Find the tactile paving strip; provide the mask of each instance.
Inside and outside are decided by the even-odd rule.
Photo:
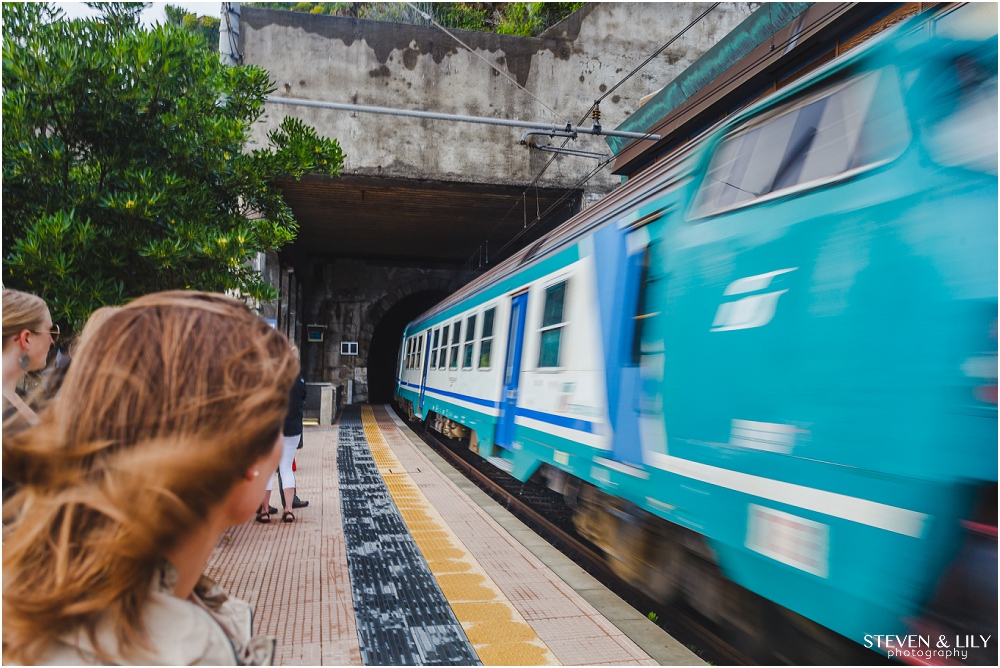
[[[397,509],[372,457],[357,408],[347,407],[341,420],[338,447],[338,469],[344,530],[362,660],[365,665],[482,665],[429,569]]]
[[[389,434],[377,420],[372,406],[363,406],[361,412],[363,428],[373,458],[386,485],[412,536],[481,661],[487,666],[504,665],[559,665],[557,659],[487,573],[416,484],[388,444],[388,439],[399,433],[394,426],[388,426]]]

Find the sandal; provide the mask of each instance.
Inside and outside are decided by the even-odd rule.
[[[273,515],[278,513],[278,509],[277,508],[273,506],[269,506],[269,514]]]
[[[285,511],[282,517],[282,521],[286,523],[290,523],[295,521],[295,515],[290,511]]]
[[[270,517],[269,513],[262,508],[259,508],[256,517],[256,521],[260,523],[269,524],[270,522]]]

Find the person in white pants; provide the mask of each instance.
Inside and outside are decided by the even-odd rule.
[[[298,444],[302,436],[303,429],[302,425],[303,407],[306,391],[305,380],[299,375],[290,391],[288,411],[283,431],[283,452],[278,471],[283,489],[284,504],[282,521],[288,523],[296,521],[293,511],[295,497],[295,481],[292,467]],[[257,522],[270,523],[270,499],[273,482],[273,475],[267,485],[262,502],[257,514]]]

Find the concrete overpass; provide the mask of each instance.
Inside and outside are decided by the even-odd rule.
[[[285,115],[296,116],[341,143],[347,159],[341,179],[310,178],[280,184],[301,228],[298,241],[269,262],[268,272],[283,289],[277,311],[282,329],[302,342],[304,371],[308,381],[353,382],[355,399],[384,400],[391,389],[392,369],[403,324],[489,266],[548,231],[621,183],[608,169],[581,187],[578,182],[597,163],[577,157],[557,157],[529,191],[525,192],[551,156],[518,144],[522,131],[507,128],[269,105],[267,118],[255,127],[252,141],[262,143]],[[711,5],[707,3],[591,3],[536,38],[452,30],[471,52],[436,27],[374,21],[243,7],[238,49],[243,61],[269,70],[278,96],[551,123],[579,122],[591,103]],[[724,3],[602,103],[602,125],[613,129],[638,108],[641,99],[673,79],[745,18],[760,3]],[[608,150],[601,138],[579,138],[574,147],[601,152]],[[306,343],[304,333],[310,323],[325,333],[323,343]],[[358,355],[340,355],[343,341],[358,341]],[[528,91],[517,87],[483,61],[489,61]],[[499,252],[515,235],[518,242]],[[523,229],[547,211],[526,233]]]

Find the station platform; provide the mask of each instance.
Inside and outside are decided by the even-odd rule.
[[[307,427],[297,459],[297,494],[311,505],[296,512],[296,522],[285,524],[276,515],[268,525],[252,521],[226,531],[213,553],[206,571],[231,593],[255,606],[255,632],[277,636],[276,664],[291,665],[704,665],[703,661],[520,522],[426,446],[385,406],[350,406],[333,428]]]

